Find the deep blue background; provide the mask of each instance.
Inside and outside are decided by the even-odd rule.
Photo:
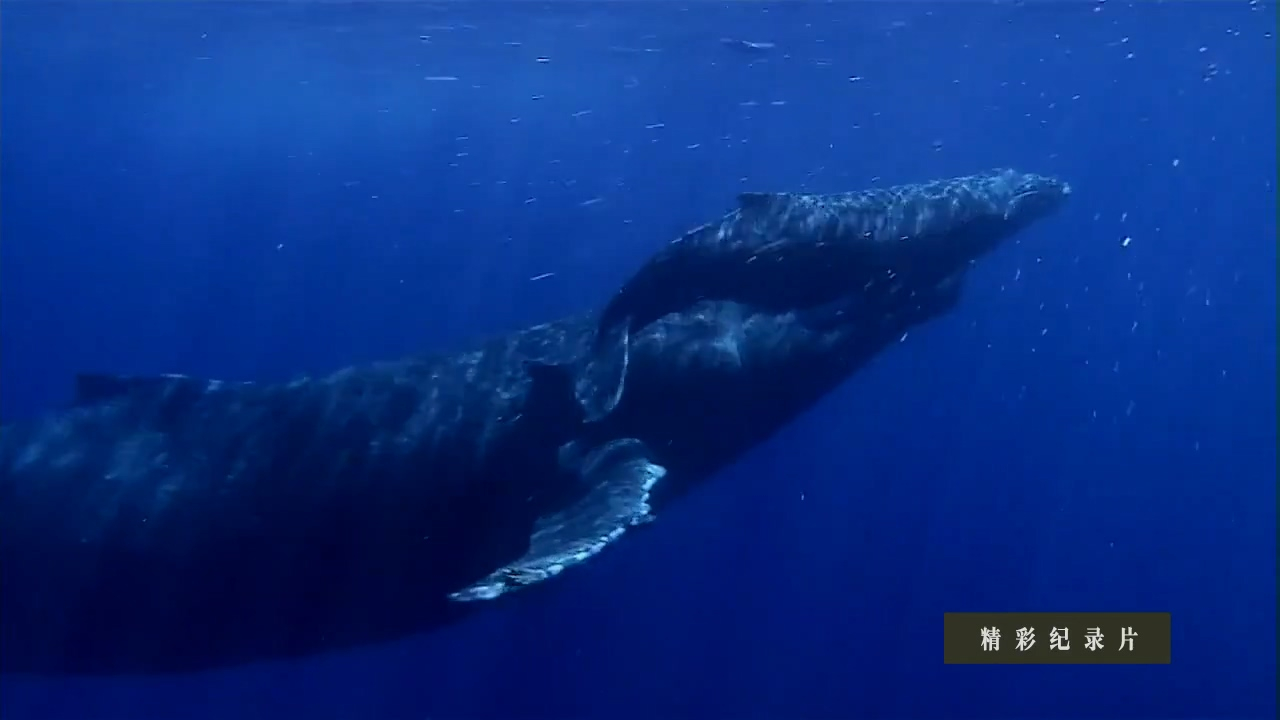
[[[66,400],[75,371],[166,372],[261,381],[435,349],[597,305],[648,254],[685,229],[727,210],[740,189],[836,191],[971,172],[999,165],[1064,175],[1077,190],[1069,208],[977,268],[960,311],[919,331],[645,532],[542,593],[434,635],[335,656],[174,678],[67,681],[4,678],[0,706],[4,718],[429,718],[1274,717],[1276,704],[1276,16],[1273,2],[637,3],[40,3],[3,1],[0,125],[0,414],[23,417]],[[941,664],[941,613],[980,610],[1170,610],[1174,624],[1173,665],[1155,667],[954,667]],[[721,47],[721,35],[776,42],[775,52],[754,58]]]

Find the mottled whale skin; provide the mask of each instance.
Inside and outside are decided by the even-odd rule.
[[[873,284],[906,275],[915,284],[935,282],[950,272],[957,259],[975,259],[1037,220],[1057,210],[1071,190],[1057,178],[1000,167],[977,174],[908,185],[835,194],[745,193],[739,196],[738,207],[718,220],[693,229],[656,254],[621,287],[602,311],[592,362],[581,375],[577,389],[588,419],[597,419],[609,410],[621,391],[619,375],[625,368],[629,330],[703,299],[735,299],[767,310],[814,307],[842,296],[851,285]]]
[[[941,252],[937,273],[850,286],[826,302],[786,308],[737,297],[694,300],[641,324],[630,322],[624,389],[606,416],[588,421],[575,397],[574,378],[591,361],[598,315],[568,318],[488,340],[474,350],[350,368],[326,377],[281,384],[221,383],[182,377],[84,377],[77,404],[35,420],[0,427],[0,671],[9,673],[102,674],[184,672],[312,654],[398,638],[442,626],[508,592],[550,578],[596,554],[785,425],[914,326],[955,307],[972,254]],[[759,276],[766,287],[790,280],[787,273]]]

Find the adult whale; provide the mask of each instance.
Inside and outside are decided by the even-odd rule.
[[[797,416],[911,326],[942,314],[956,304],[969,261],[989,249],[962,232],[940,257],[938,272],[867,285],[854,283],[827,301],[788,309],[728,296],[685,303],[643,324],[630,323],[626,389],[603,418],[586,423],[570,383],[591,357],[598,317],[567,318],[490,340],[473,351],[350,368],[324,378],[274,385],[212,382],[181,377],[138,378],[84,377],[76,405],[32,421],[0,427],[0,669],[6,672],[103,674],[187,671],[333,650],[427,631],[517,587],[536,583],[584,561]],[[1054,206],[1065,196],[1060,185],[1045,184]],[[766,286],[788,281],[788,274],[765,275]],[[808,253],[816,273],[824,254]]]

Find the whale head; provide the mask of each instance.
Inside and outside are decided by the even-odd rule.
[[[1003,221],[1014,225],[1019,229],[1054,213],[1064,204],[1071,193],[1070,185],[1055,177],[1004,169],[993,172],[988,182],[988,191],[994,197],[1003,198]]]
[[[1068,183],[1052,176],[1001,168],[983,173],[884,190],[836,196],[817,205],[830,208],[824,220],[833,250],[826,251],[856,284],[872,273],[888,272],[929,282],[951,277],[1030,226],[1058,212],[1072,192]],[[865,208],[875,208],[870,217]]]

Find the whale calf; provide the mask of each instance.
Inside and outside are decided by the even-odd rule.
[[[795,272],[753,272],[749,293],[729,289],[690,300],[674,288],[661,314],[629,320],[624,387],[603,417],[588,418],[574,385],[593,357],[601,316],[591,312],[492,338],[468,350],[348,368],[327,376],[271,385],[177,377],[83,376],[72,406],[0,428],[0,672],[51,674],[173,673],[308,655],[389,640],[441,627],[512,592],[562,574],[659,517],[672,502],[787,424],[914,325],[942,316],[958,304],[970,262],[991,249],[958,231],[952,248],[943,230],[928,239],[937,264],[931,273],[904,273],[888,282],[852,282],[816,302],[780,301]],[[826,243],[787,260],[820,274],[838,251]],[[750,268],[729,255],[720,263],[707,265],[727,274]],[[717,280],[692,271],[685,281],[710,288]]]
[[[909,274],[911,282],[931,282],[951,272],[957,257],[973,260],[1032,223],[1056,210],[1070,193],[1070,186],[1054,177],[1000,168],[977,174],[908,185],[838,194],[742,193],[737,208],[720,219],[690,231],[656,254],[620,288],[602,311],[591,363],[584,370],[576,388],[589,420],[597,419],[612,407],[623,387],[629,330],[702,299],[739,299],[768,310],[811,307],[841,296],[851,284],[896,283]]]

